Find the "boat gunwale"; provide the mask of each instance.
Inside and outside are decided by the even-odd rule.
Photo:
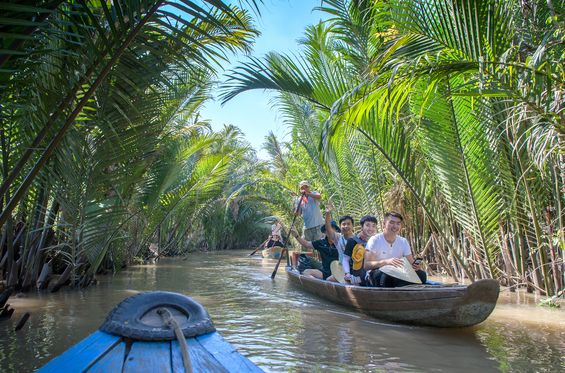
[[[437,292],[444,291],[465,292],[470,285],[455,284],[451,285],[424,285],[426,284],[419,285],[417,284],[394,288],[374,287],[368,287],[356,285],[346,284],[324,280],[313,277],[300,274],[294,269],[290,269],[290,267],[286,267],[286,273],[301,281],[305,281],[318,284],[322,287],[334,287],[350,289],[354,292],[365,292],[369,293],[374,292],[408,293],[417,292]]]

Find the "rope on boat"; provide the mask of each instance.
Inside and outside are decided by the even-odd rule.
[[[176,320],[168,309],[164,308],[159,308],[156,312],[160,315],[165,325],[172,329],[173,329],[176,338],[179,342],[183,361],[184,368],[186,373],[192,373],[192,368],[189,354],[188,349],[188,345],[184,336],[181,328]]]

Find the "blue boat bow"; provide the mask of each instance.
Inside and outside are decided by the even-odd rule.
[[[207,312],[202,306],[191,298],[180,294],[168,292],[145,292],[130,297],[121,302],[108,316],[100,329],[42,367],[38,372],[184,372],[187,365],[195,372],[263,372],[217,333]],[[164,308],[173,318],[186,342],[190,362],[183,361],[183,343],[179,343],[173,328],[165,324],[160,314]]]

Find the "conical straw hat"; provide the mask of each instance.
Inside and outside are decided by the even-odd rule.
[[[418,284],[422,283],[412,266],[409,262],[406,257],[403,257],[404,267],[398,267],[390,265],[386,265],[380,268],[379,268],[382,272],[386,274],[405,281]]]
[[[339,261],[335,260],[331,262],[330,266],[331,272],[334,277],[337,281],[341,283],[345,283],[344,276],[345,274],[342,265]]]

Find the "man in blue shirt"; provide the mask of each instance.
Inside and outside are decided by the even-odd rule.
[[[295,210],[297,215],[303,214],[302,215],[304,222],[304,229],[303,236],[306,241],[314,241],[322,239],[324,236],[321,231],[321,227],[324,225],[325,221],[320,210],[320,204],[321,194],[315,191],[311,191],[310,186],[308,181],[304,180],[299,183],[301,195],[295,203],[300,204],[300,208]]]

